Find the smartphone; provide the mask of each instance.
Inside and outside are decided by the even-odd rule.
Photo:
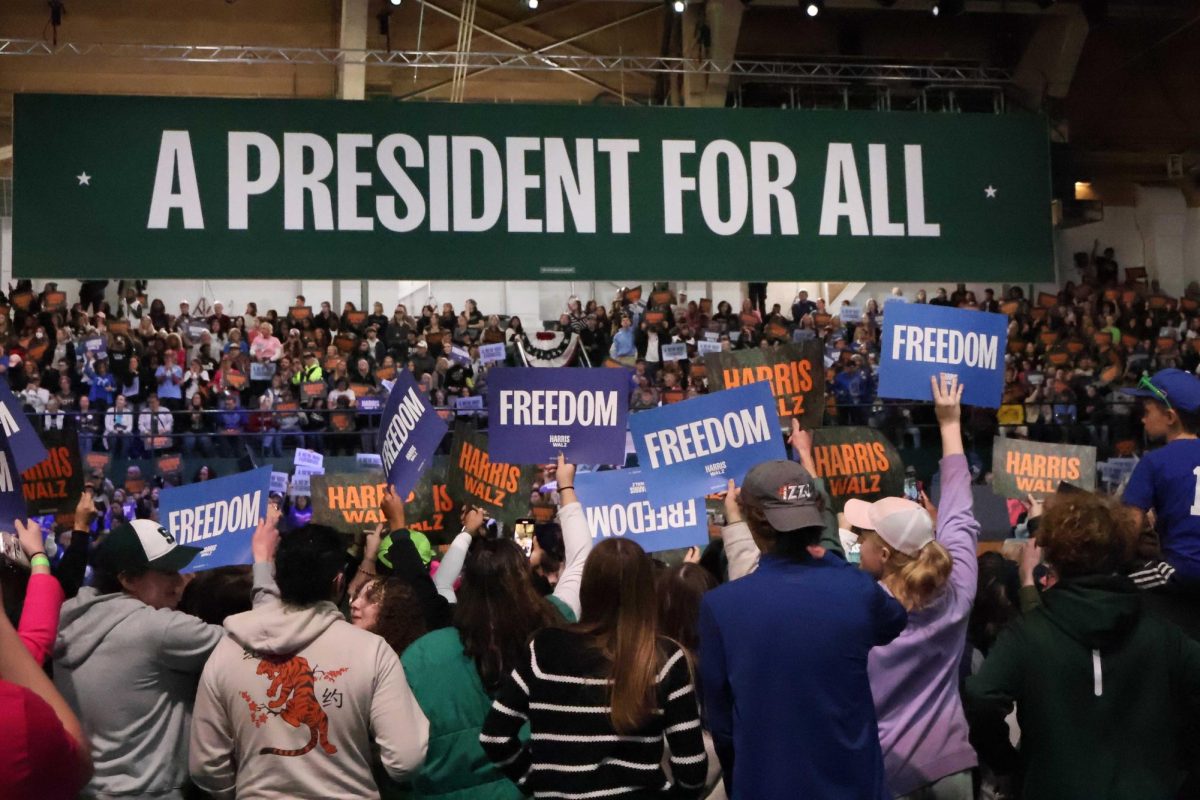
[[[920,494],[920,485],[916,478],[912,477],[907,477],[904,482],[904,497],[914,502],[919,502]]]
[[[521,547],[527,557],[531,555],[533,543],[535,521],[531,518],[523,518],[516,521],[514,529],[514,536],[515,540]]]

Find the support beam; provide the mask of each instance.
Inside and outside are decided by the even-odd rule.
[[[489,30],[472,22],[471,27],[474,31],[500,42],[505,45],[519,51],[520,56],[527,56],[531,53],[529,48],[516,41],[493,30]],[[618,89],[568,68],[558,67],[556,70],[589,84],[603,91],[618,97],[625,99],[624,93]],[[437,5],[429,0],[423,0],[425,8],[453,19],[461,23],[462,19],[461,15]],[[521,26],[517,29],[548,39],[553,38],[526,26]],[[505,20],[505,27],[511,28],[518,25],[510,20]]]
[[[1040,110],[1046,98],[1062,99],[1066,97],[1089,31],[1088,23],[1079,6],[1067,6],[1059,13],[1042,15],[1016,69],[1014,83],[1023,105],[1029,109]]]
[[[364,61],[366,48],[368,0],[342,0],[339,36],[339,48],[347,54],[338,67],[338,99],[361,100],[365,98],[365,83],[366,69]]]
[[[684,105],[691,107],[725,107],[730,80],[730,68],[733,63],[745,4],[740,0],[708,0],[702,5],[689,5],[684,17],[684,55],[688,58],[711,61],[716,70],[705,74],[684,75]]]

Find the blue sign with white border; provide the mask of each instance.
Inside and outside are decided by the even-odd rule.
[[[249,564],[253,562],[251,541],[259,520],[267,516],[272,467],[266,466],[251,471],[164,490],[160,497],[160,522],[175,538],[178,544],[202,548],[201,552],[182,572],[194,572],[218,567]]]
[[[888,303],[885,311],[880,360],[879,397],[932,401],[931,377],[949,373],[957,376],[964,389],[962,403],[998,409],[1003,395],[1008,316],[974,310],[910,303]]]
[[[514,464],[548,463],[554,461],[561,452],[570,463],[619,465],[624,463],[624,435],[627,427],[629,387],[628,376],[619,370],[562,367],[558,368],[495,368],[488,374],[488,414],[489,456],[497,461]]]
[[[577,473],[574,484],[594,540],[617,536],[625,536],[635,541],[648,552],[707,545],[709,537],[705,504],[703,498],[667,502],[651,501],[642,469],[620,469],[597,472]]]
[[[641,469],[648,488],[656,500],[662,502],[691,499],[726,490],[729,478],[738,484],[751,468],[762,462],[785,458],[778,413],[769,383],[764,381],[721,391],[631,415],[629,425]]]

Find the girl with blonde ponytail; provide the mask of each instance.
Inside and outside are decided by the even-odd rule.
[[[959,668],[977,584],[976,544],[980,527],[973,514],[970,473],[963,449],[960,421],[962,388],[955,376],[947,375],[932,379],[933,398],[942,440],[941,495],[935,520],[926,507],[902,498],[886,498],[870,504],[850,499],[845,506],[846,519],[859,532],[862,569],[869,571],[909,612],[907,628],[893,642],[869,651],[868,669],[889,788],[896,798],[917,797],[939,800],[970,800],[974,797],[971,773],[978,760],[968,740],[968,730],[958,690]]]

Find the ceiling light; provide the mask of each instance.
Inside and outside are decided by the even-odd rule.
[[[685,10],[687,5],[686,0],[674,0],[673,5],[673,10],[677,13],[683,14]]]
[[[809,17],[816,18],[821,12],[823,3],[818,0],[812,0],[806,3],[805,8],[805,12]]]

